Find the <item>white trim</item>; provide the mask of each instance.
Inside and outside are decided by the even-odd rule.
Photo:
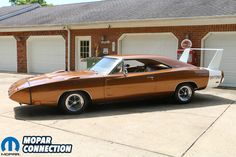
[[[215,32],[210,32],[208,33],[202,38],[201,43],[201,47],[204,48],[205,48],[205,40],[213,33]],[[201,53],[200,62],[200,66],[203,67],[204,67],[204,52],[203,51],[205,50],[202,50]]]
[[[75,70],[78,70],[79,61],[80,59],[80,55],[78,53],[80,52],[78,42],[81,40],[89,40],[90,48],[89,56],[91,57],[92,55],[92,51],[91,47],[92,49],[91,36],[76,36],[75,39]]]
[[[161,32],[159,33],[126,33],[122,34],[118,40],[118,44],[117,48],[118,54],[122,54],[121,50],[122,48],[122,40],[127,36],[135,36],[150,35],[157,35],[161,34],[161,35],[165,34],[168,35],[172,35],[177,41],[177,45],[179,41],[179,39],[171,32],[163,32],[163,33]]]
[[[205,48],[205,40],[213,33],[211,32],[207,33],[201,40],[201,47],[204,48]],[[201,53],[200,62],[200,66],[203,67],[204,65],[204,54],[203,50],[199,53]]]
[[[182,26],[211,25],[232,24],[236,24],[236,15],[231,15],[233,16],[208,16],[181,18],[168,18],[154,19],[134,20],[112,21],[107,21],[93,22],[77,24],[55,25],[57,24],[49,25],[40,25],[42,26],[34,25],[22,26],[14,27],[8,26],[4,27],[4,26],[0,27],[0,32],[8,32],[29,31],[33,31],[54,30],[65,30],[66,26],[70,26],[71,29],[85,29],[106,28],[122,28],[143,27],[150,27],[171,26]]]
[[[67,65],[67,70],[70,71],[71,59],[70,60],[71,54],[70,56],[71,50],[71,31],[68,25],[67,28],[67,57],[68,57],[67,59],[67,63],[66,67]]]
[[[24,26],[20,27],[0,27],[0,32],[24,32],[39,31],[48,31],[52,30],[50,31],[61,30],[65,30],[66,27],[64,26],[27,26],[23,27]]]

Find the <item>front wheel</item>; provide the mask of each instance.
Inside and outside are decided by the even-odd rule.
[[[175,93],[175,98],[178,103],[182,104],[186,104],[192,101],[194,94],[193,86],[190,84],[185,83],[187,84],[182,84],[177,87]]]
[[[87,97],[84,93],[80,92],[71,92],[64,94],[61,99],[59,103],[59,107],[64,113],[71,114],[78,114],[84,112],[88,105],[89,101]]]

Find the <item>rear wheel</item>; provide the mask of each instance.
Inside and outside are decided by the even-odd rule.
[[[89,99],[88,98],[84,93],[80,92],[70,92],[65,94],[64,94],[60,100],[59,104],[59,108],[65,113],[70,114],[78,114],[84,112],[87,107],[89,103]]]
[[[176,89],[175,94],[175,98],[178,103],[182,104],[186,104],[192,101],[194,94],[194,90],[192,85],[187,83],[183,84],[180,84]]]

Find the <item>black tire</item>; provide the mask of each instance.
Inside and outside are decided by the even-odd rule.
[[[185,83],[178,85],[178,87],[176,89],[174,96],[176,101],[180,104],[186,104],[191,102],[194,96],[195,91],[194,90],[193,86],[191,84],[187,83]]]
[[[87,95],[82,92],[71,92],[63,94],[59,102],[58,106],[61,111],[67,114],[79,114],[84,112],[88,106],[90,102],[90,101]]]

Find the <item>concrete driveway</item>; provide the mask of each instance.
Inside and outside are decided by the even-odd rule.
[[[231,157],[236,156],[236,107],[235,103],[236,97],[236,90],[231,89],[213,89],[197,92],[194,100],[191,104],[183,105],[178,105],[169,100],[152,100],[144,102],[121,103],[102,105],[91,107],[85,114],[72,116],[59,114],[56,109],[47,107],[37,106],[20,106],[16,103],[8,99],[7,92],[8,88],[12,83],[21,78],[27,77],[27,75],[16,74],[0,73],[0,103],[1,107],[0,112],[0,140],[8,136],[14,136],[21,140],[23,136],[31,135],[44,136],[52,136],[54,143],[58,143],[73,144],[73,152],[67,156],[86,157],[95,157],[99,156],[104,157],[147,156],[168,157],[166,156],[177,157],[212,157],[210,156],[219,157],[226,156]],[[21,151],[20,156],[45,156],[45,154],[23,154]],[[49,154],[53,156],[65,156],[62,154]]]

